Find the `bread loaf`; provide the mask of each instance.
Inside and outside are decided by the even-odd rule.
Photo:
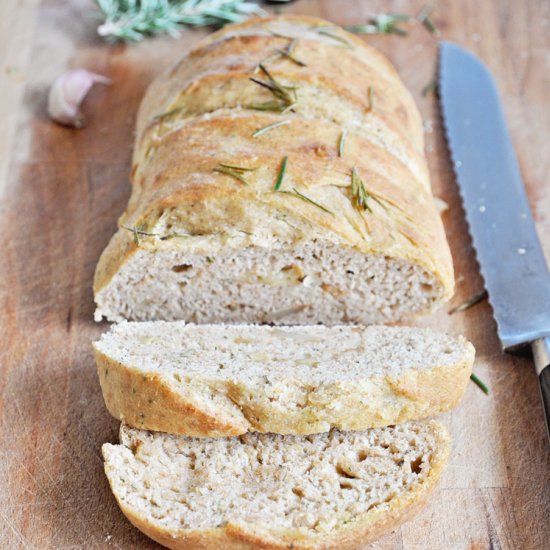
[[[195,439],[137,430],[122,426],[120,445],[103,445],[106,473],[113,492],[123,512],[134,525],[162,545],[179,550],[284,550],[347,550],[363,548],[370,542],[412,516],[424,502],[437,481],[449,454],[449,437],[444,427],[434,422],[405,424],[394,427],[344,433],[338,431],[302,438],[291,436],[249,434],[237,438],[215,439]]]
[[[373,326],[366,328],[344,326],[328,328],[320,326],[298,327],[281,327],[234,325],[186,325],[182,322],[125,323],[113,327],[95,345],[96,362],[107,408],[117,418],[134,427],[190,436],[207,437],[231,436],[253,431],[287,434],[311,434],[337,428],[343,430],[361,430],[429,416],[453,408],[461,398],[470,376],[474,355],[473,347],[464,338],[454,338],[428,330],[399,327]]]
[[[150,85],[139,112],[131,178],[132,194],[118,230],[101,256],[95,278],[96,318],[147,320],[160,319],[212,323],[335,324],[389,322],[427,311],[452,295],[454,282],[451,259],[442,224],[434,204],[424,155],[421,120],[413,99],[386,58],[358,38],[325,21],[301,16],[278,16],[228,26],[199,43],[179,63]]]

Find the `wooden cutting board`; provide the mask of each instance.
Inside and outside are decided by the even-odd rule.
[[[90,0],[2,0],[0,23],[1,96],[0,177],[0,251],[0,419],[0,547],[5,548],[73,549],[78,548],[157,548],[126,521],[116,506],[103,473],[100,445],[117,439],[117,424],[104,409],[89,343],[108,327],[93,322],[92,275],[98,256],[113,232],[129,195],[128,176],[135,111],[148,81],[208,31],[186,31],[180,39],[154,39],[141,44],[108,46],[95,35],[95,21],[89,17]],[[413,520],[375,544],[377,549],[550,549],[550,459],[535,374],[530,360],[501,354],[489,305],[485,302],[465,312],[449,316],[448,307],[421,323],[464,335],[474,343],[478,353],[475,370],[492,388],[488,398],[472,383],[460,407],[442,418],[453,434],[454,449],[440,485],[427,507]],[[498,82],[545,251],[550,258],[550,143],[550,3],[546,0],[467,0],[439,2],[434,17],[444,37],[469,47],[487,62]],[[408,37],[384,36],[368,39],[390,56],[417,100],[425,120],[427,151],[435,193],[450,205],[443,217],[455,260],[458,291],[452,304],[458,304],[481,289],[482,285],[443,140],[437,104],[433,95],[422,97],[421,90],[435,75],[437,40],[418,25]],[[68,67],[84,67],[112,77],[112,87],[95,87],[85,103],[88,126],[80,131],[60,127],[47,120],[45,105],[48,86]],[[416,13],[423,2],[300,0],[283,10],[318,15],[342,24],[363,23],[370,12],[397,11]]]

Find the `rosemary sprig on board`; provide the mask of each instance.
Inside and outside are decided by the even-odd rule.
[[[373,16],[368,20],[366,24],[353,25],[344,27],[350,32],[360,34],[393,34],[401,36],[408,36],[408,30],[399,25],[402,23],[410,23],[416,20],[424,26],[431,34],[438,35],[439,31],[430,16],[433,11],[433,7],[429,4],[426,4],[415,17],[402,13],[381,13]]]
[[[483,290],[462,303],[452,308],[449,312],[450,315],[460,312],[466,311],[472,307],[488,298],[487,290]]]
[[[239,22],[254,14],[259,16],[267,13],[254,2],[239,0],[95,0],[105,21],[97,29],[98,34],[109,39],[116,39],[128,41],[139,41],[145,37],[162,33],[167,33],[174,36],[186,25],[197,27],[201,26],[220,25],[230,22]]]
[[[271,130],[276,128],[290,123],[292,119],[284,119],[286,120],[279,121],[259,129],[252,134],[252,137],[257,137]]]
[[[279,191],[279,189],[283,181],[286,171],[288,160],[288,156],[284,156],[278,175],[274,188],[274,191]]]
[[[370,196],[366,190],[363,181],[359,175],[355,167],[353,166],[351,176],[351,186],[352,200],[355,206],[364,210],[366,210],[372,213],[372,209],[370,207],[368,203]]]
[[[260,63],[259,68],[267,78],[267,80],[261,80],[254,77],[250,77],[251,81],[270,91],[275,97],[277,101],[272,101],[251,105],[251,109],[264,110],[274,110],[282,112],[295,106],[297,101],[296,87],[283,85],[274,78],[264,65]]]
[[[409,15],[400,13],[388,13],[390,14],[381,13],[370,18],[367,23],[363,25],[353,25],[345,27],[348,31],[359,34],[395,34],[401,36],[406,36],[409,32],[398,25],[402,22],[407,22],[412,18]]]
[[[430,16],[433,11],[433,6],[427,3],[421,10],[416,17],[417,21],[419,21],[431,34],[436,35],[440,34],[439,30],[433,22],[430,17]]]
[[[472,372],[470,377],[473,382],[487,395],[489,395],[490,391],[488,386],[475,374],[473,373]]]

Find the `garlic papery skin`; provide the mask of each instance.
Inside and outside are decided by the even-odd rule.
[[[80,111],[80,105],[91,88],[96,83],[107,85],[111,84],[112,81],[108,78],[98,74],[90,72],[84,69],[75,69],[67,72],[56,79],[51,88],[48,97],[48,113],[52,119],[62,124],[79,128],[83,127],[85,121],[83,116]]]

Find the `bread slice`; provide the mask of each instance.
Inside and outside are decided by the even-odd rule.
[[[306,16],[286,15],[253,20],[226,28],[202,40],[175,66],[152,83],[139,110],[131,176],[132,195],[117,232],[99,259],[94,282],[97,320],[184,320],[197,323],[354,324],[387,323],[428,312],[452,296],[454,285],[452,262],[441,220],[433,200],[423,146],[423,128],[417,107],[388,59],[359,38],[330,23]],[[296,103],[284,110],[273,93],[273,86],[296,92]],[[302,65],[277,52],[290,47]],[[277,185],[285,157],[287,169]]]
[[[427,423],[406,423],[399,426],[344,433],[337,431],[305,437],[257,434],[248,434],[237,438],[197,439],[137,430],[122,425],[119,445],[105,444],[103,450],[107,477],[120,507],[130,522],[150,537],[169,548],[181,550],[243,550],[248,549],[341,550],[361,548],[385,532],[394,529],[419,509],[436,483],[448,456],[450,444],[448,433],[442,425],[432,421]]]
[[[253,325],[187,325],[182,322],[155,322],[133,323],[125,322],[114,326],[94,345],[100,380],[107,408],[117,418],[134,427],[198,437],[230,436],[252,431],[302,435],[327,431],[333,428],[345,430],[361,430],[429,416],[452,408],[461,398],[470,375],[474,356],[473,346],[462,337],[455,338],[426,329],[378,326],[364,328],[345,326],[274,327]]]

